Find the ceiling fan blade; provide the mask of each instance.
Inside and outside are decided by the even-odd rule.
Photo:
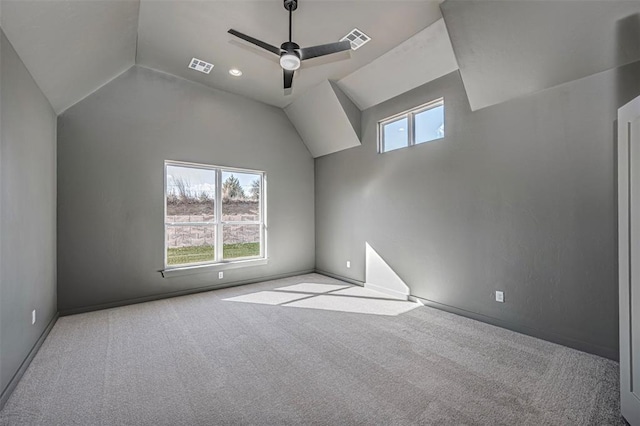
[[[294,74],[294,70],[289,70],[283,69],[284,81],[284,89],[290,89],[292,86],[292,82]]]
[[[281,49],[277,47],[264,42],[244,34],[230,28],[227,32],[235,36],[253,44],[277,55],[281,55]]]
[[[303,48],[300,49],[300,59],[303,60],[336,53],[349,50],[351,49],[351,43],[347,40],[326,44]]]

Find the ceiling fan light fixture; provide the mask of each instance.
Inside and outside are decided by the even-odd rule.
[[[291,71],[297,70],[300,66],[301,62],[299,57],[292,53],[284,53],[280,58],[280,64],[283,69]]]

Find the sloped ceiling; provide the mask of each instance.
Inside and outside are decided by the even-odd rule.
[[[366,109],[414,88],[454,71],[458,69],[458,67],[444,21],[440,19],[420,32],[371,62],[340,80],[338,84],[362,110]]]
[[[462,77],[472,109],[479,109],[635,61],[640,60],[640,2],[617,0],[566,1],[486,0],[448,0],[440,6],[449,32]]]
[[[308,149],[314,158],[356,146],[361,145],[354,123],[359,124],[359,119],[353,120],[348,116],[341,104],[339,93],[328,80],[309,90],[305,95],[297,99],[285,109],[286,114],[298,131]]]
[[[441,19],[368,64],[355,71],[336,83],[325,81],[297,97],[285,110],[314,158],[360,145],[361,129],[361,111],[458,69],[443,19]]]
[[[139,4],[139,0],[93,0],[89,1],[67,0],[2,0],[2,12],[0,23],[5,33],[56,112],[60,113],[115,77],[134,64]]]
[[[304,46],[336,41],[355,26],[372,36],[372,41],[359,50],[307,61],[295,76],[293,94],[283,92],[281,71],[276,58],[225,33],[231,27],[278,45],[287,36],[287,14],[280,0],[183,1],[141,0],[0,0],[0,25],[56,111],[60,113],[136,63],[277,106],[285,107],[317,85],[327,81],[337,81],[340,88],[363,110],[454,69],[457,61],[473,110],[485,107],[640,59],[640,2],[635,0],[545,1],[509,0],[448,0],[441,4],[435,0],[393,0],[379,1],[357,0],[302,0],[294,16],[294,39]],[[193,56],[212,62],[217,66],[209,76],[188,69],[187,64]],[[245,75],[234,79],[227,72],[232,66],[242,69]]]
[[[301,0],[298,9],[293,14],[293,40],[303,47],[337,41],[353,29],[358,28],[373,39],[358,50],[305,61],[294,77],[293,92],[286,95],[282,87],[282,72],[277,56],[259,49],[226,33],[231,28],[278,46],[288,38],[288,12],[284,9],[282,0],[233,1],[169,1],[141,0],[137,60],[137,64],[179,76],[213,87],[246,96],[279,107],[286,107],[301,94],[327,80],[339,80],[392,49],[442,17],[438,1],[416,0],[403,1],[399,0],[385,1],[347,0],[343,1]],[[187,68],[192,56],[214,64],[214,70],[208,75]],[[234,78],[227,73],[230,68],[240,68],[244,74],[241,78]],[[376,87],[366,88],[375,91]]]
[[[284,108],[308,90],[323,82],[340,80],[411,39],[441,18],[439,0],[343,0],[301,0],[293,18],[293,39],[303,46],[321,44],[338,40],[354,28],[362,30],[373,39],[359,50],[306,61],[295,76],[293,92],[287,93],[282,89],[282,71],[276,57],[229,35],[226,30],[233,28],[278,45],[287,38],[288,16],[281,0],[66,0],[0,0],[0,25],[56,111],[60,113],[124,71],[134,63]],[[351,89],[349,97],[365,90],[369,95],[380,99],[390,96],[388,84],[369,84],[360,89]],[[213,63],[216,67],[208,76],[189,69],[187,65],[193,56]],[[230,68],[239,68],[245,73],[240,79],[227,74]]]

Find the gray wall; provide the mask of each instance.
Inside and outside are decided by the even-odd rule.
[[[0,392],[4,391],[12,378],[56,313],[56,117],[53,110],[1,30],[0,34],[0,149]],[[31,312],[34,308],[37,312],[36,325],[31,325]]]
[[[435,302],[454,311],[615,359],[618,349],[615,121],[618,107],[640,93],[640,62],[559,86],[522,99],[471,112],[459,74],[455,72],[363,112],[363,146],[316,159],[316,265],[319,270],[361,281],[365,281],[365,242],[369,243],[411,288],[411,294]],[[383,154],[376,154],[376,121],[442,96],[445,100],[445,139]],[[505,290],[505,304],[494,301],[494,290]],[[346,268],[346,260],[351,260],[351,269]]]
[[[282,110],[142,67],[134,67],[60,116],[58,120],[58,308],[62,313],[207,287],[314,269],[314,163],[310,154]],[[215,272],[162,279],[158,271],[163,268],[164,253],[163,160],[178,160],[267,171],[268,184],[268,236],[269,261],[267,265],[225,271],[225,278],[219,281]]]

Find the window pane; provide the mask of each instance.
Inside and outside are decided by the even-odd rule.
[[[260,256],[260,229],[261,225],[224,225],[224,246],[223,255],[224,259],[228,259]]]
[[[443,105],[435,107],[419,113],[414,116],[415,122],[415,143],[417,144],[439,139],[444,137],[444,107]]]
[[[205,262],[210,262],[215,260],[215,225],[199,226],[169,226],[166,227],[167,265],[178,265]]]
[[[405,116],[405,118],[383,125],[384,140],[383,152],[385,152],[409,146],[408,145],[408,120]]]
[[[222,171],[222,220],[234,222],[251,221],[260,221],[260,211],[261,175],[257,174],[245,173]]]
[[[187,222],[215,222],[215,182],[216,174],[214,170],[168,165],[166,168],[167,172],[166,181],[167,200],[166,223]]]

